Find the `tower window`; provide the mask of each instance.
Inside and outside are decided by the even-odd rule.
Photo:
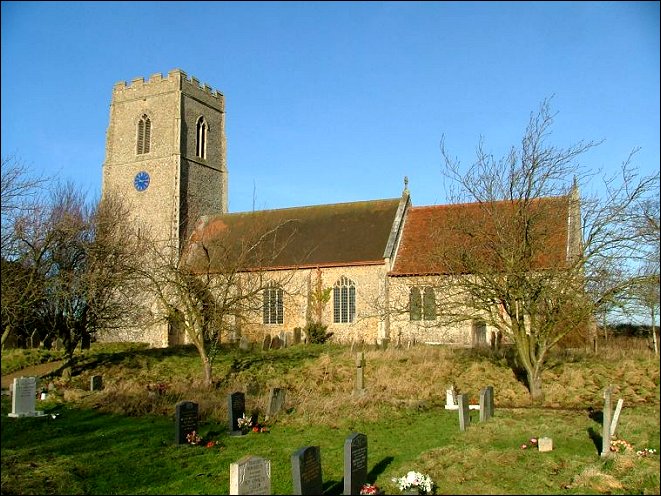
[[[206,148],[207,126],[204,117],[200,117],[197,121],[196,130],[196,156],[205,160],[206,156]]]
[[[283,289],[275,285],[270,285],[263,290],[263,324],[283,324]]]
[[[334,305],[334,323],[350,323],[354,321],[356,308],[355,295],[355,284],[349,279],[343,276],[340,280],[337,281],[333,289]]]
[[[136,153],[139,155],[149,153],[150,149],[151,122],[149,117],[144,113],[138,123],[137,136],[137,142]]]

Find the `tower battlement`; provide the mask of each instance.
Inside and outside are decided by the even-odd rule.
[[[222,99],[223,95],[220,91],[212,89],[208,84],[202,83],[196,78],[192,76],[188,76],[185,72],[179,69],[172,69],[165,78],[161,73],[152,74],[146,81],[143,77],[138,77],[133,79],[129,82],[125,81],[116,82],[113,88],[113,94],[120,94],[127,91],[134,91],[149,87],[151,89],[160,84],[173,84],[178,83],[181,89],[185,89],[194,92],[199,92],[217,99]]]

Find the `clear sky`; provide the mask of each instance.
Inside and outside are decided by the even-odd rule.
[[[94,197],[99,195],[112,88],[115,83],[179,68],[225,94],[230,211],[235,211],[399,197],[407,175],[414,206],[446,203],[439,144],[444,134],[447,149],[464,163],[472,163],[480,136],[497,157],[519,142],[530,115],[544,99],[553,95],[552,110],[557,112],[551,143],[564,147],[582,140],[606,140],[599,147],[581,156],[581,166],[615,172],[634,147],[642,147],[633,162],[645,175],[659,171],[660,105],[659,2],[97,2],[1,2],[1,141],[3,158],[13,155],[37,172],[73,181]]]

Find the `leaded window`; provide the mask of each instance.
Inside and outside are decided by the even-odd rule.
[[[263,324],[283,324],[283,315],[284,311],[283,304],[283,289],[275,285],[270,285],[263,290]]]
[[[437,315],[436,310],[436,302],[434,289],[431,287],[420,288],[416,287],[411,287],[409,295],[409,312],[411,321],[431,321],[436,320]]]
[[[334,323],[350,323],[354,321],[356,312],[355,289],[355,284],[349,279],[343,276],[336,283],[333,289],[333,297],[334,319]]]

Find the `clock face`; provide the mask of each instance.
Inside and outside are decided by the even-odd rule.
[[[150,182],[150,176],[146,171],[142,171],[137,173],[134,179],[134,186],[137,191],[142,191],[146,190]]]

